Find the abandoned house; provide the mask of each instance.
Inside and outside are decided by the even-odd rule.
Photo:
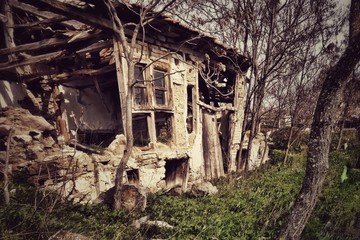
[[[1,2],[0,69],[0,102],[3,113],[0,117],[0,123],[11,125],[20,122],[23,127],[29,123],[22,123],[25,114],[43,118],[49,123],[49,137],[41,130],[41,139],[52,138],[52,151],[41,145],[38,153],[28,154],[38,149],[28,144],[39,139],[35,130],[26,130],[32,138],[14,136],[26,151],[24,157],[29,163],[20,165],[29,167],[31,161],[38,161],[49,169],[43,173],[38,169],[32,175],[39,185],[55,185],[68,178],[77,179],[70,191],[85,192],[92,187],[96,189],[95,194],[91,193],[90,200],[113,185],[115,169],[125,149],[124,109],[126,105],[127,67],[119,41],[114,36],[113,26],[102,1],[85,0],[79,1],[44,0],[9,0]],[[139,35],[136,45],[135,57],[137,61],[134,71],[136,80],[132,87],[133,94],[132,105],[134,148],[124,176],[127,182],[154,191],[180,186],[184,191],[194,182],[213,179],[235,170],[242,132],[245,90],[245,75],[250,65],[248,60],[234,50],[219,43],[214,39],[198,32],[162,14],[152,21]],[[115,9],[123,22],[137,22],[140,6],[118,4]],[[76,165],[71,176],[62,167],[75,156],[77,160],[72,163]],[[14,118],[6,123],[3,117]],[[131,36],[131,27],[125,33]],[[59,152],[55,153],[56,145]]]

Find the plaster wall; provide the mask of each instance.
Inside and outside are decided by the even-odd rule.
[[[80,90],[63,86],[59,90],[64,93],[65,100],[63,106],[62,111],[66,112],[68,121],[68,126],[70,130],[75,131],[78,127],[83,130],[114,130],[119,128],[120,121],[117,116],[115,104],[118,99],[111,99],[111,94],[107,94],[106,92],[103,92],[101,97],[96,91],[95,88],[88,87]]]
[[[21,85],[21,84],[13,82],[6,81],[4,80],[0,80],[0,108],[2,108],[10,106],[17,107],[19,106],[18,101],[23,100],[25,97],[25,93]]]

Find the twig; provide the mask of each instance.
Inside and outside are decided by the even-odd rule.
[[[5,204],[8,206],[10,203],[10,196],[8,187],[10,182],[9,177],[9,158],[10,152],[9,154],[10,148],[11,140],[14,130],[15,129],[11,128],[8,135],[6,150],[6,155],[4,171],[3,170],[4,178],[4,194]]]

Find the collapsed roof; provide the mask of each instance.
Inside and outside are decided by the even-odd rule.
[[[113,44],[113,25],[109,19],[106,8],[103,1],[86,0],[78,1],[43,0],[12,0],[8,2],[12,9],[12,15],[7,14],[7,10],[3,9],[0,19],[7,31],[13,31],[14,39],[7,39],[4,32],[0,32],[0,38],[5,39],[0,46],[0,74],[4,80],[28,83],[34,81],[43,79],[46,75],[50,84],[72,84],[81,87],[81,80],[91,77],[101,79],[101,85],[106,85],[107,80],[115,77],[115,65],[112,61],[112,55],[111,48]],[[192,50],[200,55],[209,54],[212,59],[219,59],[235,71],[246,71],[250,65],[248,61],[232,49],[217,43],[213,38],[204,35],[164,15],[160,15],[145,29],[146,37],[146,42],[167,48],[172,51],[186,53],[186,49]],[[116,9],[124,22],[137,22],[139,6],[116,3]],[[131,33],[130,27],[125,33]],[[139,40],[143,36],[139,34]],[[19,67],[23,68],[19,72]]]

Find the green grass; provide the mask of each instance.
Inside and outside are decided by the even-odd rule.
[[[266,166],[237,179],[233,175],[233,180],[221,179],[215,183],[219,189],[219,193],[214,196],[209,196],[198,198],[192,198],[186,195],[178,197],[167,196],[160,194],[151,194],[148,199],[148,206],[145,212],[140,214],[134,214],[121,211],[113,211],[105,206],[80,205],[69,202],[59,202],[56,195],[40,192],[33,188],[19,184],[11,187],[17,189],[11,200],[11,205],[7,207],[0,201],[0,239],[47,239],[57,231],[62,229],[86,235],[95,239],[149,239],[153,238],[176,239],[276,239],[282,226],[286,222],[288,213],[292,206],[296,194],[300,188],[304,173],[306,158],[299,154],[292,154],[290,163],[285,165],[281,163]],[[331,154],[329,172],[323,192],[309,221],[304,232],[303,239],[360,239],[360,170],[354,168],[357,152],[350,150],[346,152],[335,152]],[[151,220],[161,220],[173,225],[174,229],[143,228],[138,231],[130,226],[133,220],[148,214]],[[344,177],[344,166],[347,166],[346,181]]]

